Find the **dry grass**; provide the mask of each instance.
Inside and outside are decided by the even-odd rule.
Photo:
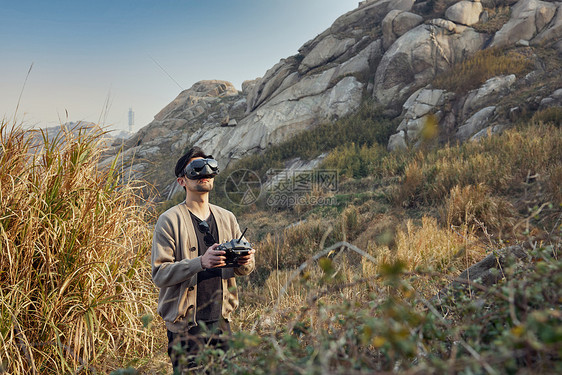
[[[521,218],[513,206],[517,194],[523,195],[523,190],[532,175],[545,186],[550,198],[559,194],[560,164],[562,157],[562,135],[559,127],[535,123],[530,126],[506,131],[502,135],[460,145],[447,146],[441,149],[399,154],[368,155],[369,148],[343,147],[338,154],[363,155],[363,161],[370,159],[369,174],[379,177],[392,177],[397,184],[395,198],[405,205],[386,207],[384,213],[376,212],[382,202],[373,194],[373,200],[349,205],[330,217],[313,214],[299,223],[274,232],[255,246],[259,249],[258,268],[268,268],[269,272],[259,283],[247,285],[239,316],[241,328],[263,336],[284,337],[285,328],[304,332],[302,345],[319,346],[313,339],[332,334],[338,338],[343,313],[338,308],[351,310],[367,306],[376,306],[379,300],[397,295],[408,299],[407,292],[392,290],[380,276],[399,263],[407,273],[400,276],[424,297],[432,297],[462,271],[482,259],[489,250],[497,248],[495,232],[513,239],[512,228]],[[298,274],[295,269],[323,248],[342,240],[358,245],[371,256],[360,256],[351,251],[336,249],[325,259],[311,262]],[[440,210],[441,221],[428,215],[438,216]],[[415,221],[407,217],[422,217]],[[289,284],[285,294],[280,292]],[[415,209],[403,210],[403,206]]]
[[[257,263],[256,267],[259,269],[294,268],[306,261],[312,252],[319,249],[321,238],[328,229],[328,227],[323,220],[312,217],[307,220],[293,224],[285,228],[279,235],[269,234],[256,246],[260,251],[260,255],[257,259]]]
[[[372,331],[364,327],[387,313],[399,320],[399,301],[396,305],[386,304],[399,298],[413,298],[412,289],[399,289],[389,284],[388,277],[392,278],[394,264],[404,263],[407,273],[399,276],[408,280],[417,293],[429,298],[450,282],[450,278],[483,257],[486,250],[479,246],[475,237],[465,226],[454,231],[440,227],[434,218],[424,217],[420,227],[410,220],[404,222],[404,228],[398,230],[395,246],[391,249],[387,246],[371,243],[367,250],[368,256],[360,256],[360,262],[355,261],[355,253],[349,249],[341,249],[310,263],[299,272],[294,269],[273,270],[262,287],[253,286],[243,292],[246,296],[254,294],[260,297],[242,304],[236,318],[241,330],[265,338],[262,343],[271,342],[275,348],[254,347],[255,343],[249,341],[245,342],[245,352],[251,357],[259,357],[260,350],[272,350],[282,356],[293,350],[313,348],[327,353],[328,358],[337,357],[333,352],[340,348],[347,348],[351,351],[360,350],[348,359],[369,358],[374,361],[376,357],[370,357],[371,350],[380,347],[383,339],[403,339],[403,333],[397,332],[385,334],[384,329]],[[350,206],[349,211],[340,215],[341,220],[357,209]],[[332,360],[323,367],[338,366]],[[326,341],[333,341],[334,345],[324,348]],[[348,367],[347,361],[342,361],[342,368]],[[407,316],[400,321],[410,321]],[[283,363],[290,359],[281,357]],[[302,241],[313,241],[303,237]],[[299,361],[292,357],[290,361]]]
[[[486,22],[480,22],[472,26],[476,31],[492,34],[500,30],[510,18],[510,6],[497,6],[499,7],[485,9],[488,13],[488,18]]]
[[[312,213],[306,220],[297,222],[273,233],[269,233],[254,246],[259,250],[256,267],[258,271],[267,273],[276,270],[294,269],[309,259],[311,255],[336,242],[354,239],[363,231],[366,222],[356,206],[350,205],[343,210],[338,216],[331,218],[318,217]]]
[[[405,350],[408,364],[411,359],[405,341],[413,337],[410,324],[426,319],[428,311],[401,310],[403,303],[417,294],[429,299],[460,273],[500,246],[492,235],[484,237],[489,231],[508,232],[520,218],[511,204],[529,199],[553,199],[560,192],[562,139],[559,127],[535,123],[524,128],[512,129],[502,135],[437,150],[411,151],[401,154],[379,154],[379,148],[349,146],[338,149],[339,156],[362,159],[358,171],[366,166],[369,176],[386,177],[397,184],[396,196],[408,209],[392,206],[377,193],[389,186],[363,182],[360,189],[375,189],[369,199],[349,204],[340,211],[331,210],[329,215],[320,215],[321,210],[311,210],[305,220],[293,225],[280,224],[258,243],[257,273],[266,268],[268,272],[261,278],[251,275],[249,284],[243,285],[241,307],[234,320],[241,329],[256,336],[245,339],[243,361],[236,364],[251,363],[248,368],[262,367],[265,373],[279,371],[310,373],[322,373],[311,369],[337,369],[333,373],[349,373],[362,366],[382,372],[376,361],[389,360],[388,371],[400,365],[392,357],[398,350]],[[348,249],[336,248],[320,260],[312,257],[324,248],[344,239],[366,251],[367,255],[358,255]],[[376,350],[390,347],[388,360],[377,356]],[[254,212],[251,220],[272,225],[270,217],[260,221]],[[439,348],[448,339],[437,332],[437,344]],[[335,167],[339,161],[334,156],[328,163]],[[543,188],[549,195],[532,195]],[[530,183],[529,194],[522,191]],[[442,221],[436,219],[440,207]],[[350,195],[357,191],[343,188]],[[560,215],[558,210],[547,215]]]
[[[395,240],[396,244],[393,248],[383,245],[370,244],[368,251],[377,259],[376,264],[365,259],[362,260],[362,269],[365,276],[380,274],[385,266],[399,261],[404,267],[406,271],[419,274],[412,282],[415,288],[423,295],[430,297],[434,295],[442,288],[450,282],[450,277],[458,275],[462,271],[480,260],[485,256],[486,250],[479,242],[473,230],[464,224],[457,227],[442,228],[435,218],[424,216],[421,220],[421,226],[409,219],[404,223],[402,228],[398,228]]]
[[[464,187],[470,185],[476,186],[480,185],[492,190],[496,195],[507,194],[520,188],[529,175],[541,174],[549,174],[552,169],[557,167],[562,159],[562,129],[551,125],[538,124],[520,129],[513,129],[505,132],[501,135],[484,139],[478,142],[472,142],[447,147],[427,153],[419,152],[413,155],[407,164],[402,181],[394,197],[396,202],[405,206],[440,203],[449,196],[450,191],[456,186]],[[393,158],[392,153],[388,158]]]
[[[459,145],[450,145],[437,149],[386,153],[377,145],[359,148],[353,145],[340,148],[327,156],[322,168],[348,168],[347,176],[359,176],[367,175],[376,178],[401,178],[401,183],[394,188],[390,197],[399,207],[412,207],[424,204],[442,203],[454,187],[484,184],[496,194],[507,194],[512,190],[516,190],[525,181],[528,174],[546,174],[562,160],[562,132],[560,126],[561,115],[558,107],[538,112],[529,124],[506,131],[501,135]]]
[[[310,254],[306,261],[298,266],[307,265],[297,272],[298,267],[272,270],[262,286],[251,285],[244,292],[247,296],[254,296],[253,302],[248,304],[241,304],[238,316],[242,329],[249,331],[257,328],[259,332],[273,333],[282,326],[291,325],[296,314],[301,313],[319,324],[315,329],[323,329],[324,320],[318,317],[316,308],[312,306],[314,301],[321,300],[325,303],[338,303],[355,300],[365,302],[369,298],[368,294],[372,287],[381,287],[377,284],[376,277],[368,271],[364,273],[361,269],[363,263],[355,261],[355,254],[348,249],[340,248],[314,262],[309,261],[317,252]],[[363,279],[372,281],[367,288]],[[335,293],[326,291],[333,288],[338,291]]]
[[[270,299],[271,303],[275,302],[278,298],[283,297],[283,294],[286,293],[286,302],[287,306],[295,306],[297,301],[300,303],[304,302],[307,294],[305,289],[301,288],[297,278],[296,282],[291,282],[291,277],[295,270],[274,270],[269,276],[265,282],[264,287],[264,291],[266,291],[267,298]],[[284,286],[288,286],[286,290],[284,290]]]
[[[483,257],[484,252],[481,246],[474,246],[477,242],[473,234],[466,230],[461,230],[462,235],[449,229],[440,227],[435,218],[423,217],[421,226],[416,226],[412,220],[407,220],[405,229],[400,229],[397,234],[397,241],[396,257],[404,262],[406,269],[411,271],[420,270],[428,270],[447,273],[451,271],[455,272],[466,268],[475,263]]]
[[[562,108],[557,106],[552,106],[554,107],[549,107],[538,111],[532,116],[531,121],[532,123],[539,124],[537,123],[551,124],[560,128],[562,124]]]
[[[351,301],[361,304],[368,303],[372,297],[368,294],[376,289],[381,297],[387,296],[387,289],[378,278],[387,266],[396,262],[403,263],[406,271],[420,274],[414,284],[417,290],[425,296],[431,296],[449,282],[450,278],[481,259],[486,251],[478,241],[473,230],[465,224],[449,228],[440,227],[435,218],[423,217],[420,227],[411,220],[406,220],[395,228],[388,228],[389,223],[376,214],[371,219],[368,212],[362,213],[360,207],[350,205],[335,218],[322,220],[314,219],[287,228],[277,236],[270,235],[255,246],[259,248],[258,269],[269,268],[270,272],[262,283],[248,285],[244,291],[246,302],[242,303],[239,315],[243,329],[250,330],[256,328],[252,322],[258,321],[258,332],[270,332],[275,327],[291,325],[297,312],[305,310],[299,317],[305,316],[319,324],[313,329],[325,329],[316,309],[310,309],[311,301],[323,300],[322,304],[338,304]],[[375,226],[379,220],[383,220],[379,235],[369,234],[376,239],[369,239],[364,249],[370,258],[342,248],[330,252],[325,262],[330,262],[330,271],[326,272],[324,260],[310,262],[311,257],[327,246],[327,239],[355,242],[364,236],[367,229]],[[299,273],[294,271],[305,262],[309,264]],[[335,292],[324,293],[332,287],[336,287]],[[339,224],[342,229],[335,229]]]
[[[310,260],[316,253],[338,241],[353,241],[363,234],[364,229],[369,225],[367,214],[360,212],[360,208],[350,204],[337,215],[329,218],[312,215],[307,219],[267,235],[255,245],[260,255],[256,259],[256,274],[252,275],[254,281],[243,287],[242,302],[237,318],[242,329],[249,331],[255,328],[254,324],[258,321],[258,331],[262,334],[274,333],[279,326],[291,326],[296,313],[300,311],[307,317],[319,324],[315,329],[323,329],[324,320],[318,318],[316,309],[308,310],[312,301],[320,297],[326,303],[338,303],[345,299],[354,300],[359,298],[366,301],[368,290],[362,282],[355,287],[344,288],[337,294],[324,294],[326,283],[335,280],[338,285],[353,283],[365,276],[371,279],[372,275],[364,275],[361,269],[361,257],[353,252],[337,249],[329,253],[327,258],[319,262]],[[334,268],[328,278],[320,263],[330,261]],[[310,263],[300,273],[295,271],[306,262]]]
[[[486,252],[476,236],[481,228],[501,231],[511,224],[513,209],[501,194],[507,194],[534,175],[547,187],[546,191],[553,200],[560,196],[562,140],[560,127],[537,124],[533,127],[508,131],[500,136],[438,150],[400,154],[385,154],[374,145],[372,156],[367,148],[349,148],[349,152],[361,154],[370,174],[392,178],[399,184],[395,197],[406,206],[422,208],[424,203],[437,207],[443,203],[442,224],[427,215],[416,221],[380,209],[381,200],[350,204],[330,217],[309,211],[304,220],[289,226],[286,215],[253,213],[241,219],[250,227],[255,223],[259,233],[266,233],[258,243],[257,269],[248,282],[240,281],[242,306],[235,317],[235,326],[275,338],[284,337],[284,332],[307,331],[302,345],[322,346],[313,339],[341,331],[341,315],[350,314],[359,306],[372,306],[373,314],[379,301],[407,291],[392,291],[378,276],[397,261],[403,264],[410,282],[417,292],[427,297],[432,296],[454,276],[483,257]],[[126,367],[127,358],[150,358],[153,345],[162,353],[165,349],[151,331],[143,329],[138,317],[152,314],[157,299],[150,279],[147,259],[150,231],[135,189],[130,185],[122,184],[115,168],[105,171],[97,170],[97,137],[82,135],[72,139],[46,141],[43,150],[33,149],[26,131],[2,128],[0,237],[2,250],[0,309],[1,364],[11,373],[56,373],[106,371],[119,366]],[[311,262],[295,277],[295,270],[319,251],[338,241],[360,244],[369,256],[362,256],[345,249],[336,249],[321,260]],[[143,364],[147,374],[157,370]]]
[[[414,160],[406,166],[403,178],[403,182],[397,190],[395,190],[393,198],[395,202],[402,206],[410,206],[422,192],[424,181],[424,179],[422,167],[418,161]]]
[[[373,206],[365,203],[359,206],[350,204],[334,217],[309,216],[306,220],[265,237],[259,245],[258,269],[264,267],[270,270],[260,286],[250,288],[250,293],[261,296],[251,301],[249,309],[256,316],[267,316],[267,327],[290,325],[297,311],[308,308],[316,295],[321,294],[321,301],[338,304],[354,301],[360,304],[368,303],[370,297],[366,291],[376,289],[385,296],[386,288],[376,278],[390,264],[399,261],[411,275],[417,275],[412,282],[417,291],[426,296],[432,296],[454,276],[486,256],[487,245],[496,246],[488,241],[483,246],[484,235],[514,238],[510,230],[520,218],[511,201],[505,197],[512,192],[520,192],[530,175],[544,176],[546,189],[553,197],[559,194],[560,164],[562,157],[562,135],[559,128],[551,125],[534,124],[527,127],[509,130],[502,135],[460,145],[449,146],[436,150],[379,156],[369,173],[385,177],[402,175],[394,197],[405,206],[425,211],[432,205],[434,215],[441,211],[441,220],[425,216],[419,221],[399,217],[398,212],[388,213],[394,220],[385,219],[383,214],[371,212]],[[279,299],[280,291],[298,266],[324,247],[341,240],[361,245],[376,261],[347,252],[331,254],[340,285],[351,285],[348,289],[322,295],[326,288],[320,284],[326,279],[317,261],[306,267],[305,272],[294,280],[285,294]],[[312,322],[320,310],[307,311]],[[352,147],[349,152],[369,152]],[[279,306],[276,311],[269,310],[275,305]],[[320,325],[314,329],[320,330],[326,328]],[[360,279],[366,282],[356,284]]]
[[[54,139],[43,138],[38,144],[32,144],[33,133],[2,122],[0,129],[0,255],[0,361],[9,374],[47,374],[104,372],[127,363],[129,358],[150,355],[154,341],[151,331],[144,329],[141,319],[152,317],[157,299],[151,281],[147,259],[151,234],[147,223],[147,209],[137,194],[138,190],[131,182],[123,182],[115,165],[105,171],[97,168],[100,152],[101,132],[73,135],[70,131]]]
[[[492,195],[490,189],[483,184],[475,185],[467,185],[462,188],[458,185],[451,189],[449,197],[447,198],[441,215],[444,222],[450,226],[469,225],[480,229],[485,232],[489,230],[500,233],[500,237],[502,237],[501,233],[512,228],[516,221],[517,213],[512,204],[505,198]]]
[[[562,206],[562,165],[558,165],[553,168],[548,175],[545,176],[545,180],[546,190],[552,203],[556,205]]]
[[[489,48],[476,53],[463,61],[455,65],[450,69],[442,73],[435,78],[433,82],[434,87],[461,94],[480,87],[487,79],[497,76],[511,74],[519,75],[527,73],[532,68],[532,62],[528,57],[514,50],[509,51],[493,48]]]

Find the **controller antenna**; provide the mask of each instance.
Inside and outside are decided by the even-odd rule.
[[[242,239],[242,238],[246,232],[248,228],[246,227],[244,231],[242,233],[239,239],[238,240],[239,243]]]

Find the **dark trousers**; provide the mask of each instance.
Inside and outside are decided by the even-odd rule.
[[[194,357],[206,347],[211,347],[217,349],[221,349],[226,352],[228,349],[228,337],[232,334],[229,321],[222,319],[221,320],[212,322],[205,322],[206,328],[199,325],[191,327],[187,332],[183,332],[177,333],[167,330],[168,342],[168,351],[174,370],[174,374],[181,374],[190,370],[195,371],[197,366]]]

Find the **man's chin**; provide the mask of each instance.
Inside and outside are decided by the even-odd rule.
[[[212,190],[213,188],[213,183],[212,179],[199,179],[201,180],[197,180],[197,186],[196,184],[197,191],[208,192]]]

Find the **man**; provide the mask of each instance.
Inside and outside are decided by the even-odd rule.
[[[198,147],[194,147],[178,160],[175,170],[177,181],[186,191],[186,200],[163,213],[159,218],[155,227],[152,248],[152,276],[154,283],[160,288],[158,312],[164,320],[167,328],[169,345],[168,350],[175,373],[186,368],[184,363],[180,363],[181,353],[193,356],[205,345],[212,345],[224,350],[228,349],[224,335],[231,334],[229,322],[232,313],[239,305],[234,275],[247,275],[253,271],[255,264],[254,256],[255,250],[251,249],[248,255],[238,257],[236,267],[223,268],[226,264],[225,251],[215,250],[219,244],[241,237],[241,231],[234,215],[229,211],[209,203],[209,193],[213,188],[214,178],[218,171],[218,166],[215,160]],[[193,368],[196,364],[190,359],[187,364],[188,368]],[[178,353],[176,349],[181,346],[182,350]]]

